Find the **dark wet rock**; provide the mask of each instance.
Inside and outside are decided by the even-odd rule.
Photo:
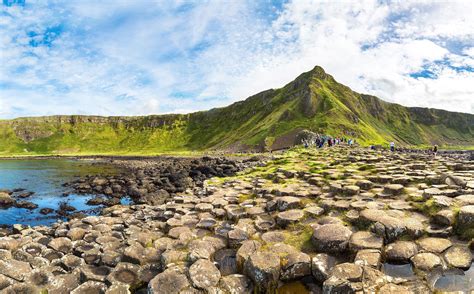
[[[312,242],[315,247],[318,251],[332,253],[338,253],[346,250],[348,246],[350,238],[352,234],[351,230],[344,226],[339,224],[327,224],[317,227],[314,231],[312,237]]]
[[[50,214],[54,212],[54,209],[50,208],[44,208],[40,209],[39,213],[45,215]]]
[[[6,208],[10,207],[14,205],[16,201],[7,193],[3,192],[0,192],[0,208]]]
[[[38,208],[38,205],[34,203],[27,201],[18,201],[15,203],[15,207],[19,208],[23,208],[31,210]]]

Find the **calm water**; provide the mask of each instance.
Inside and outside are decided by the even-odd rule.
[[[36,225],[51,224],[57,220],[55,213],[45,216],[39,213],[40,208],[51,208],[56,210],[59,206],[59,203],[64,201],[73,206],[79,211],[86,210],[90,210],[98,206],[88,206],[86,203],[93,195],[83,195],[71,194],[67,196],[62,196],[63,193],[71,192],[68,188],[61,185],[71,180],[78,176],[84,176],[88,174],[102,174],[104,175],[118,173],[117,169],[108,165],[93,165],[87,162],[63,159],[42,159],[40,160],[0,160],[0,189],[7,189],[12,190],[18,188],[22,188],[36,193],[27,198],[17,200],[24,200],[32,202],[38,205],[37,209],[31,210],[19,208],[0,209],[0,224],[5,224],[9,225],[17,223],[31,225]]]

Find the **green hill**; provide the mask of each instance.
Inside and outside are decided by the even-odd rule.
[[[420,145],[437,144],[445,146],[474,146],[474,115],[427,108],[411,108],[383,101],[376,97],[357,93],[337,82],[320,67],[316,66],[313,70],[302,74],[283,88],[264,91],[244,100],[222,108],[182,115],[159,115],[127,117],[71,116],[58,116],[23,118],[0,121],[0,155],[50,154],[145,153],[173,152],[210,149],[241,150],[261,150],[265,148],[275,149],[293,144],[296,133],[303,129],[336,136],[342,135],[355,138],[362,144],[384,144],[393,140],[402,145]]]

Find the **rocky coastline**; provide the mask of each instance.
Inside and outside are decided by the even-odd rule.
[[[67,184],[74,191],[97,194],[108,203],[99,216],[90,216],[57,223],[51,226],[16,226],[0,239],[0,293],[313,293],[425,293],[434,291],[437,278],[447,271],[462,271],[471,267],[474,230],[474,163],[464,156],[448,156],[417,153],[377,151],[337,146],[323,149],[294,149],[274,155],[264,162],[257,158],[237,161],[223,158],[141,160],[123,161],[114,158],[115,164],[127,166],[128,174],[105,177],[86,177]],[[386,264],[405,264],[413,269],[413,274],[405,277],[389,275]],[[135,202],[131,205],[117,205],[115,198],[128,194]]]

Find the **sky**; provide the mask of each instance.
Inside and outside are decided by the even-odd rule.
[[[319,64],[338,81],[361,93],[371,94],[388,101],[410,106],[437,108],[474,114],[474,1],[305,1],[232,0],[222,1],[83,0],[0,0],[0,65],[0,119],[28,116],[65,114],[116,115],[140,115],[170,113],[184,113],[225,106],[267,89],[281,87],[302,73]]]

